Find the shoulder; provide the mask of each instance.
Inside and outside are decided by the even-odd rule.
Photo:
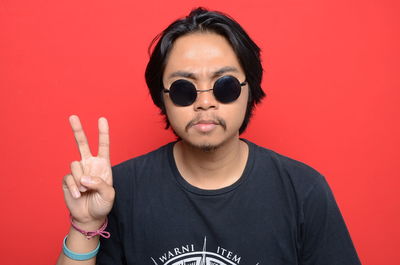
[[[254,165],[257,171],[268,172],[268,174],[272,174],[278,176],[283,181],[291,185],[298,195],[306,196],[309,193],[316,187],[319,187],[323,189],[328,188],[325,178],[319,171],[303,162],[281,154],[277,152],[258,145],[246,140],[253,152],[254,158]]]
[[[145,175],[149,175],[149,172],[160,170],[164,167],[165,169],[165,163],[168,162],[170,151],[174,143],[172,142],[150,152],[130,159],[120,163],[112,167],[113,178],[115,186],[119,184],[125,185],[127,181],[134,181],[137,176]]]
[[[162,157],[168,153],[168,149],[173,145],[173,142],[171,142],[147,153],[130,159],[122,162],[113,166],[112,169],[117,172],[128,170],[131,168],[137,166],[135,165],[140,165],[144,166],[150,163],[152,164],[153,163],[157,160],[162,159]]]

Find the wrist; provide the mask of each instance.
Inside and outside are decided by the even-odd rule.
[[[73,229],[82,234],[88,239],[90,239],[94,237],[99,235],[105,238],[109,238],[110,237],[110,233],[104,230],[107,228],[108,220],[106,217],[103,222],[99,223],[100,220],[96,220],[95,222],[85,223],[81,223],[74,221],[73,217],[71,215],[70,217],[71,225]]]
[[[98,229],[105,223],[106,219],[106,217],[102,218],[104,219],[93,220],[85,222],[78,221],[71,216],[71,226],[75,225],[76,226],[83,230],[88,231],[94,231]]]
[[[70,239],[68,234],[64,239],[63,242],[63,251],[64,255],[73,260],[84,261],[84,260],[88,260],[94,258],[97,254],[99,250],[100,246],[100,241],[96,240],[97,241],[85,240],[85,242],[91,242],[93,246],[91,246],[77,245],[76,242],[69,242],[71,238]],[[68,238],[68,245],[70,246],[67,246],[67,236]],[[94,249],[94,244],[96,244],[96,246]]]

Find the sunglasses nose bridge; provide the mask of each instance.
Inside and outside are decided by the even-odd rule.
[[[208,92],[213,90],[213,88],[209,88],[211,89],[196,89],[196,91],[197,93]]]
[[[213,92],[213,88],[209,88],[207,89],[196,89],[197,95],[196,99],[194,103],[194,107],[197,109],[207,109],[211,108],[216,107],[217,103],[217,101],[214,96]]]

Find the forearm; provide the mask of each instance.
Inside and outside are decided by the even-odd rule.
[[[90,252],[97,248],[99,241],[99,235],[96,236],[90,239],[88,239],[82,234],[71,227],[69,231],[68,236],[66,241],[66,245],[68,249],[76,253],[80,253],[81,254]],[[68,257],[61,251],[59,258],[58,257],[57,265],[72,265],[76,264],[85,265],[94,265],[96,261],[96,256],[88,260],[82,261],[74,260]]]

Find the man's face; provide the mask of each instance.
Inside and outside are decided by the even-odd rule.
[[[226,142],[239,136],[239,129],[243,122],[246,111],[248,96],[248,85],[244,85],[240,95],[236,101],[226,104],[218,102],[215,98],[212,91],[197,93],[197,100],[191,105],[182,107],[174,104],[171,100],[168,93],[163,94],[167,116],[172,128],[175,132],[182,140],[191,145],[206,150],[211,150],[220,146]],[[193,83],[197,90],[206,90],[212,88],[216,80],[222,76],[229,75],[236,77],[240,82],[244,82],[246,78],[243,70],[232,48],[225,38],[214,33],[195,33],[182,36],[176,40],[170,52],[163,76],[163,84],[165,88],[169,89],[172,83],[179,79],[185,79]]]

